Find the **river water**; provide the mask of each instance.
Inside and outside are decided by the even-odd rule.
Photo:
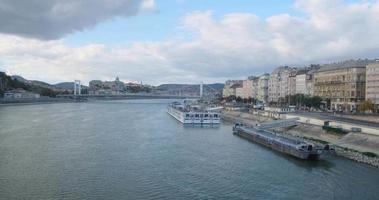
[[[0,199],[170,199],[379,199],[379,169],[336,157],[328,157],[319,161],[304,161],[283,155],[261,146],[247,141],[232,134],[232,124],[224,123],[216,128],[184,127],[165,112],[168,100],[126,100],[124,101],[101,101],[95,102],[15,106],[0,106]]]

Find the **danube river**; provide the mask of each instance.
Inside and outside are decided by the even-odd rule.
[[[216,128],[184,127],[165,112],[168,100],[128,100],[123,101],[100,101],[96,102],[13,106],[0,106],[0,199],[178,199],[360,199],[379,199],[379,169],[336,157],[328,157],[320,161],[302,161],[281,154],[233,135],[231,124],[223,124]]]

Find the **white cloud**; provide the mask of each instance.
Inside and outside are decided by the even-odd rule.
[[[188,13],[182,20],[180,26],[183,34],[191,33],[191,38],[180,40],[175,39],[159,42],[136,42],[130,46],[123,46],[116,48],[111,48],[101,44],[92,44],[79,47],[68,47],[62,40],[48,41],[42,41],[12,36],[0,35],[0,60],[6,65],[5,69],[25,76],[29,78],[39,79],[53,82],[80,79],[86,81],[93,79],[112,79],[116,76],[124,79],[148,82],[155,84],[169,82],[188,82],[197,83],[201,81],[211,82],[224,80],[228,78],[245,77],[251,74],[258,74],[271,71],[276,65],[293,64],[300,65],[310,63],[333,61],[353,58],[378,57],[379,53],[379,39],[377,31],[379,27],[379,1],[372,2],[348,3],[341,0],[297,0],[294,5],[298,10],[303,12],[303,16],[293,16],[289,14],[276,15],[263,19],[251,13],[234,13],[228,14],[219,19],[215,19],[210,11]]]

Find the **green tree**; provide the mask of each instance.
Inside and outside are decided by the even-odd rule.
[[[322,99],[322,98],[318,96],[314,96],[312,97],[311,98],[311,106],[315,108],[320,108],[321,103]]]
[[[239,95],[236,99],[237,102],[242,102],[243,100]]]
[[[368,111],[372,111],[374,110],[374,106],[375,106],[373,102],[370,100],[367,100],[363,101],[359,107],[359,111],[364,112]]]
[[[231,102],[235,100],[236,100],[236,96],[232,95],[229,96],[224,98],[225,101],[227,102]]]

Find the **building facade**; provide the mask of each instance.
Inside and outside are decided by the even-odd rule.
[[[241,80],[228,80],[227,82],[226,80],[222,93],[223,97],[236,96],[236,88],[242,88],[243,86],[243,81]],[[241,91],[238,92],[241,93]]]
[[[252,99],[253,95],[253,80],[247,79],[248,80],[243,80],[243,97],[241,98],[247,98],[251,97]]]
[[[268,74],[264,74],[260,76],[258,82],[258,87],[257,98],[260,102],[265,103],[267,103],[268,97],[268,83],[270,75]]]
[[[94,95],[115,95],[122,94],[126,93],[126,88],[125,84],[121,81],[120,81],[118,77],[116,77],[115,81],[104,81],[104,82],[100,80],[93,80],[89,82],[89,94]]]
[[[240,84],[237,84],[233,85],[233,87],[235,92],[235,96],[237,97],[244,98],[245,94],[244,96],[244,90],[242,85]]]
[[[299,72],[301,73],[297,73],[296,78],[296,94],[304,94],[304,95],[308,93],[307,90],[307,83],[306,85],[307,76],[306,72]]]
[[[26,91],[22,89],[17,89],[13,90],[7,91],[4,93],[4,99],[8,100],[15,99],[38,99],[40,98],[40,94],[35,93]]]
[[[367,100],[371,100],[375,105],[375,111],[378,112],[379,108],[379,61],[376,62],[371,64],[369,64],[367,65],[366,70],[366,90],[365,99]]]
[[[355,61],[346,61],[344,62],[326,65],[319,69],[314,75],[314,96],[319,96],[331,103],[327,106],[332,110],[347,111],[353,112],[357,110],[360,103],[365,99],[366,81],[366,66],[371,61],[365,60],[359,60]]]
[[[248,79],[243,81],[243,93],[244,93],[242,98],[252,98],[257,99],[258,91],[258,87],[259,77],[255,76],[249,76]]]
[[[282,67],[279,67],[274,70],[271,74],[268,83],[268,102],[275,102],[279,103],[280,100],[288,95],[294,95],[296,92],[296,68],[293,68],[286,66]]]

